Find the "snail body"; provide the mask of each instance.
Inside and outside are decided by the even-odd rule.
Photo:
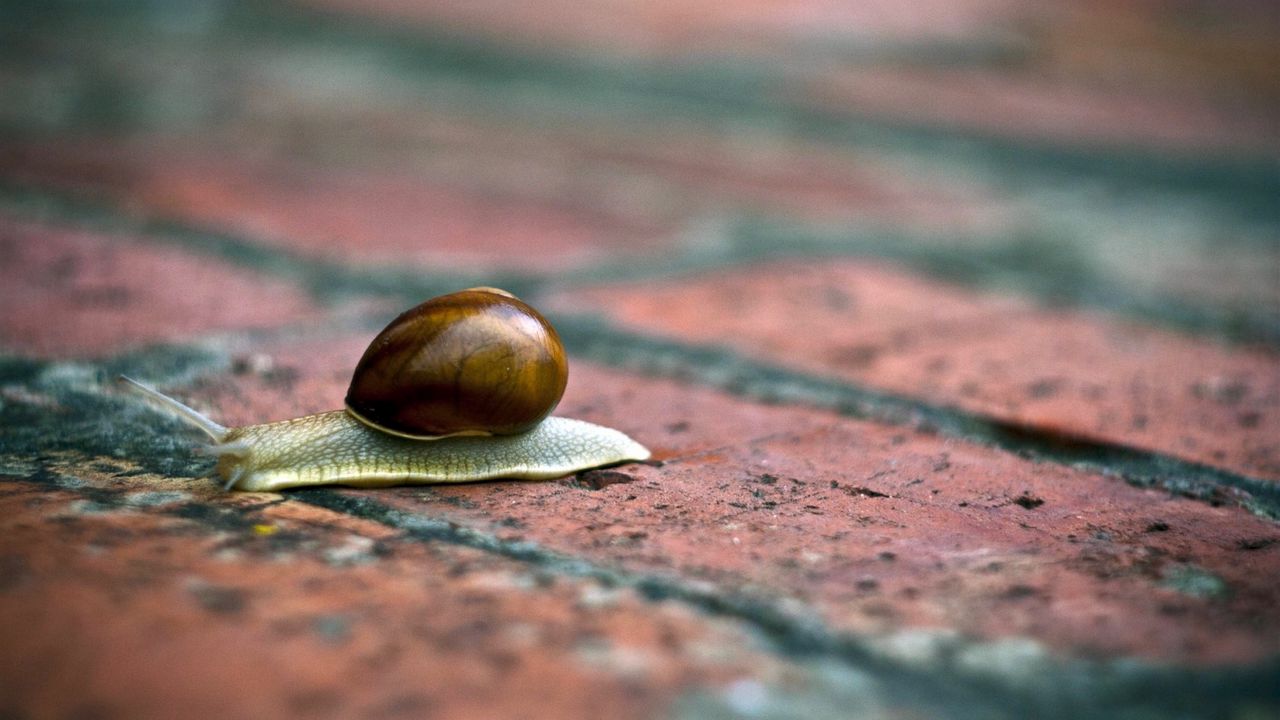
[[[401,315],[376,338],[358,365],[347,398],[347,408],[278,422],[228,428],[156,390],[128,378],[120,378],[132,388],[204,432],[214,441],[206,451],[218,457],[216,471],[227,489],[260,491],[333,484],[368,487],[402,484],[449,483],[494,479],[549,479],[600,466],[647,459],[650,451],[619,431],[571,418],[547,417],[561,398],[568,375],[563,349],[552,327],[535,311],[503,291],[479,288],[433,299]]]

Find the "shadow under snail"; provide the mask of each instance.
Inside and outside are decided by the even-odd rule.
[[[465,482],[492,479],[549,479],[600,466],[648,459],[650,451],[619,431],[574,419],[550,416],[567,384],[567,361],[558,334],[538,312],[502,289],[475,288],[431,299],[401,314],[374,339],[355,368],[344,409],[272,423],[228,428],[152,388],[125,377],[120,380],[210,436],[214,443],[206,450],[219,458],[216,468],[227,490],[270,491],[293,487],[335,484],[368,487],[402,484]]]

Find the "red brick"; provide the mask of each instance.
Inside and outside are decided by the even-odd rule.
[[[271,150],[224,150],[215,142],[193,140],[180,148],[166,140],[0,146],[0,172],[19,180],[103,195],[134,211],[244,235],[262,243],[359,265],[416,264],[432,269],[564,272],[593,263],[652,256],[682,241],[691,224],[696,232],[731,208],[767,209],[820,221],[892,224],[914,232],[993,233],[1010,221],[1008,204],[983,190],[924,177],[879,154],[748,132],[709,132],[694,126],[653,130],[581,124],[570,127],[513,126],[499,118],[469,118],[434,112],[400,117],[377,136],[345,137],[349,154],[360,150],[360,166],[348,168],[322,156],[313,160],[272,158]],[[232,129],[255,137],[270,136],[276,129],[251,125]]]
[[[706,234],[705,220],[718,220],[727,210],[770,211],[816,222],[851,222],[898,227],[899,231],[958,234],[990,232],[1008,218],[1007,204],[975,186],[954,185],[917,173],[895,161],[862,148],[855,151],[820,143],[786,140],[745,131],[741,134],[685,132],[681,133],[631,134],[624,143],[615,138],[576,139],[577,150],[586,162],[626,173],[620,180],[640,188],[666,188],[661,192],[686,221],[694,223],[694,232]]]
[[[75,493],[10,481],[0,499],[5,584],[0,593],[0,675],[6,711],[30,717],[293,717],[425,716],[451,718],[539,716],[569,718],[654,717],[689,688],[721,685],[746,675],[769,683],[779,665],[749,648],[746,637],[677,606],[645,602],[626,590],[606,590],[593,582],[539,575],[533,568],[463,547],[401,541],[381,526],[294,504],[254,508],[257,499],[151,477],[110,478],[64,467],[90,487],[146,498],[162,487],[201,507],[203,520],[182,517],[157,505],[121,506],[88,503]]]
[[[670,381],[644,380],[577,362],[560,413],[616,426],[650,446],[664,466],[624,465],[591,490],[591,478],[542,483],[492,483],[349,492],[400,508],[614,567],[709,584],[720,591],[803,603],[838,630],[878,634],[917,629],[943,629],[983,639],[1030,637],[1064,653],[1157,658],[1169,662],[1207,663],[1261,659],[1280,649],[1275,634],[1257,632],[1280,621],[1269,584],[1280,568],[1275,526],[1238,508],[1213,508],[1203,503],[1131,487],[1114,478],[1025,460],[998,450],[799,408],[767,407]],[[278,416],[271,404],[289,405],[288,394],[247,377],[200,390],[219,416],[240,397],[261,408],[248,414]],[[345,381],[324,378],[333,364],[301,349],[275,355],[295,357],[300,377],[316,374],[316,387],[327,384],[336,403]],[[1224,583],[1225,593],[1211,598],[1192,597],[1169,587],[1182,573],[1203,573]]]
[[[1109,145],[1120,148],[1151,147],[1183,153],[1261,152],[1273,156],[1280,148],[1274,128],[1274,105],[1280,97],[1272,70],[1280,61],[1276,10],[1259,3],[1218,3],[1210,10],[1156,3],[1110,3],[1080,0],[1036,8],[1021,6],[1015,28],[1026,51],[1020,62],[1001,66],[947,66],[941,63],[829,66],[800,82],[806,89],[800,93],[818,105],[840,113],[854,107],[861,114],[892,121],[955,128],[983,134],[1053,142],[1059,145]]]
[[[9,352],[32,356],[85,356],[105,354],[156,342],[192,340],[219,331],[274,327],[320,316],[321,311],[297,288],[259,273],[174,248],[138,241],[127,236],[106,236],[0,215],[3,237],[0,241],[0,303],[6,310],[0,318],[0,341]]]
[[[1040,75],[993,73],[989,71],[931,69],[862,69],[816,77],[807,88],[814,104],[835,109],[858,107],[867,115],[891,121],[945,126],[990,135],[1075,145],[1145,146],[1184,151],[1220,150],[1279,152],[1273,119],[1266,109],[1241,103],[1225,104],[1220,98],[1176,96],[1158,89],[1110,88],[1085,83],[1047,82]]]
[[[973,292],[921,279],[881,264],[839,260],[821,265],[791,262],[716,272],[677,280],[616,285],[566,293],[546,305],[567,312],[601,312],[625,328],[693,343],[728,346],[752,358],[1069,435],[1121,443],[1265,477],[1280,479],[1280,358],[1270,352],[1228,348],[1165,331],[1087,313],[1043,310],[1023,301]]]
[[[561,411],[616,424],[653,447],[666,466],[622,468],[636,480],[594,492],[567,484],[485,485],[392,493],[386,501],[476,523],[510,515],[520,521],[517,536],[626,567],[661,573],[671,570],[730,590],[788,597],[807,602],[838,629],[871,632],[943,627],[983,638],[1030,636],[1062,651],[1204,662],[1264,658],[1279,648],[1255,629],[1277,623],[1268,580],[1280,572],[1280,554],[1242,549],[1252,540],[1275,537],[1274,525],[1244,513],[1132,488],[1114,479],[1030,462],[997,451],[801,410],[764,408],[668,383],[630,382],[606,374],[590,383],[595,388],[612,388],[582,407],[572,400]],[[1161,585],[1177,563],[1191,563],[1221,577],[1234,595],[1229,601],[1209,602],[1182,597]],[[1017,503],[1023,497],[1044,502],[1030,510]],[[1146,531],[1160,521],[1170,526],[1165,534]]]
[[[1274,4],[1234,0],[1200,8],[1154,2],[1116,3],[1083,0],[1059,7],[1030,23],[1027,29],[1039,39],[1040,60],[1052,75],[1089,78],[1101,85],[1155,88],[1173,95],[1193,93],[1219,97],[1223,102],[1274,108],[1280,94],[1273,70],[1280,61],[1280,14]]]
[[[1015,18],[1022,4],[1005,0],[930,1],[905,5],[874,3],[807,2],[781,3],[759,0],[630,3],[617,1],[535,7],[508,0],[490,0],[463,4],[390,0],[356,3],[349,0],[307,0],[308,5],[350,13],[413,21],[431,28],[446,27],[452,30],[508,43],[629,55],[648,55],[672,58],[707,56],[728,52],[751,55],[795,53],[796,43],[827,44],[938,38],[977,37]]]
[[[204,228],[241,235],[261,244],[292,250],[306,256],[349,263],[354,266],[418,265],[438,272],[443,270],[535,272],[566,269],[665,243],[660,229],[630,227],[600,214],[568,208],[533,197],[501,192],[471,191],[392,166],[378,171],[283,159],[266,160],[251,152],[228,152],[206,143],[184,148],[163,140],[125,144],[107,142],[7,147],[0,156],[0,168],[11,177],[31,183],[49,184],[104,196],[140,214],[187,222]]]
[[[214,413],[216,421],[229,426],[263,423],[342,408],[352,371],[375,333],[323,335],[307,340],[256,344],[237,353],[232,362],[236,373],[230,376],[206,378],[188,394],[199,409]]]
[[[1276,148],[1268,108],[1277,97],[1271,70],[1278,62],[1274,12],[1257,4],[1237,3],[1206,12],[1154,3],[1113,4],[1083,1],[1041,6],[1003,0],[919,3],[890,7],[883,4],[732,2],[597,3],[537,9],[504,0],[461,4],[380,0],[358,3],[347,0],[308,0],[308,5],[338,12],[402,20],[522,47],[586,50],[612,55],[670,58],[745,57],[788,68],[788,99],[806,98],[835,111],[875,115],[1073,142],[1085,139],[1180,148]],[[899,62],[904,44],[918,43],[925,54],[934,41],[1023,55],[1008,67],[948,68],[945,62]],[[887,50],[880,63],[851,62],[840,53],[847,48]],[[797,87],[821,88],[815,95],[794,92]]]
[[[1047,648],[1069,671],[1060,696],[1090,706],[1091,689],[1124,703],[1186,677],[1201,708],[1240,683],[1227,664],[1273,662],[1280,650],[1280,532],[1260,517],[944,436],[597,367],[577,358],[561,413],[616,426],[651,446],[662,465],[629,465],[557,481],[274,495],[220,492],[215,482],[139,475],[129,462],[7,442],[0,489],[0,715],[65,717],[692,716],[680,699],[716,693],[742,677],[786,694],[825,674],[827,708],[872,686],[924,681],[920,697],[1002,695],[1033,708],[1052,699],[995,648]],[[572,283],[579,268],[663,258],[745,252],[729,234],[755,220],[804,233],[891,227],[917,250],[936,242],[954,253],[1085,218],[1078,194],[1013,190],[955,144],[936,166],[901,120],[1041,141],[1171,146],[1217,168],[1204,149],[1277,147],[1249,113],[1276,100],[1274,31],[1229,20],[1234,10],[1074,0],[1066,10],[1011,0],[930,0],[924,4],[722,1],[529,5],[493,0],[461,4],[306,0],[305,6],[424,25],[425,44],[415,46],[405,25],[313,23],[294,7],[242,38],[242,12],[179,28],[166,20],[127,39],[72,12],[0,68],[21,99],[0,114],[49,144],[0,143],[3,183],[103,201],[101,213],[169,219],[361,271],[376,267],[525,272]],[[559,313],[605,313],[615,325],[700,346],[726,345],[751,358],[1057,433],[1132,445],[1261,476],[1280,479],[1280,370],[1275,352],[1230,348],[1146,326],[957,289],[872,263],[791,263],[558,293]],[[257,422],[336,407],[368,335],[342,329],[360,309],[317,310],[297,287],[148,239],[71,231],[10,216],[0,219],[4,351],[59,356],[119,352],[149,341],[204,342],[212,332],[286,328],[267,341],[212,338],[233,356],[228,371],[176,391],[224,423]],[[1171,242],[1149,263],[1143,251],[1161,235],[1124,208],[1092,219],[1083,258],[1139,299],[1170,293],[1225,310],[1249,303],[1251,318],[1280,299],[1260,248],[1203,257],[1198,243]],[[716,106],[718,62],[739,57],[781,114],[728,120],[725,108],[668,115],[661,88],[636,93],[638,116],[595,94],[597,80],[676,82],[676,94]],[[486,69],[393,67],[453,34],[482,60],[556,59],[583,64],[558,86],[502,82]],[[46,388],[5,387],[1,407],[27,418],[60,401],[103,408],[52,376]],[[820,143],[807,106],[834,123],[846,112],[887,119],[883,137]],[[814,657],[785,657],[769,620],[733,607],[773,608],[823,639]],[[953,638],[932,662],[860,661],[861,650],[921,638]],[[379,503],[450,530],[429,541],[356,517]],[[1227,210],[1198,224],[1172,214],[1173,235],[1260,232]],[[967,54],[1022,47],[1018,70],[970,70]],[[110,447],[114,436],[88,419],[59,444]],[[498,547],[583,561],[557,568],[477,549]],[[691,592],[668,603],[627,589],[645,579]],[[195,40],[200,73],[156,64]],[[113,128],[137,140],[66,136],[89,127]],[[844,76],[847,51],[881,69]],[[611,588],[576,575],[585,567],[625,580]],[[762,600],[758,605],[684,602],[696,597]],[[884,70],[906,50],[912,65],[943,70]],[[953,692],[971,670],[983,691]],[[987,115],[972,115],[960,97],[985,101]],[[609,69],[638,54],[661,62]],[[307,503],[350,501],[347,513]]]
[[[751,127],[706,127],[696,123],[668,123],[630,127],[584,122],[568,125],[510,125],[497,118],[434,116],[406,118],[401,145],[412,145],[420,133],[431,136],[430,155],[424,154],[419,161],[485,186],[503,188],[507,192],[545,197],[586,212],[602,212],[637,225],[677,226],[693,223],[696,232],[705,221],[739,209],[774,212],[816,220],[891,224],[913,232],[987,233],[1009,221],[1007,202],[982,188],[950,182],[948,178],[920,173],[917,167],[870,147],[854,147],[772,133]],[[539,166],[545,175],[525,182],[530,164]]]

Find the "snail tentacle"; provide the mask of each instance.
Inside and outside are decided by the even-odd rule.
[[[228,492],[233,489],[245,474],[245,467],[242,465],[237,465],[232,471],[223,486],[223,490]]]
[[[200,449],[202,453],[216,457],[229,456],[246,456],[250,454],[252,450],[251,444],[240,440],[213,445],[205,446]]]
[[[153,403],[169,411],[174,415],[207,434],[215,443],[220,444],[226,439],[229,429],[196,410],[173,398],[145,384],[124,375],[119,375],[118,380]]]

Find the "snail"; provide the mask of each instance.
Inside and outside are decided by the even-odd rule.
[[[270,491],[293,487],[339,484],[364,487],[425,483],[448,483],[495,479],[549,479],[600,466],[646,460],[650,451],[620,431],[573,419],[549,416],[566,388],[568,369],[564,350],[554,329],[538,312],[509,293],[493,288],[475,288],[431,299],[401,314],[376,336],[357,365],[346,399],[346,408],[278,422],[228,428],[152,388],[121,375],[123,383],[207,434],[214,443],[205,450],[218,458],[216,470],[227,490]]]

